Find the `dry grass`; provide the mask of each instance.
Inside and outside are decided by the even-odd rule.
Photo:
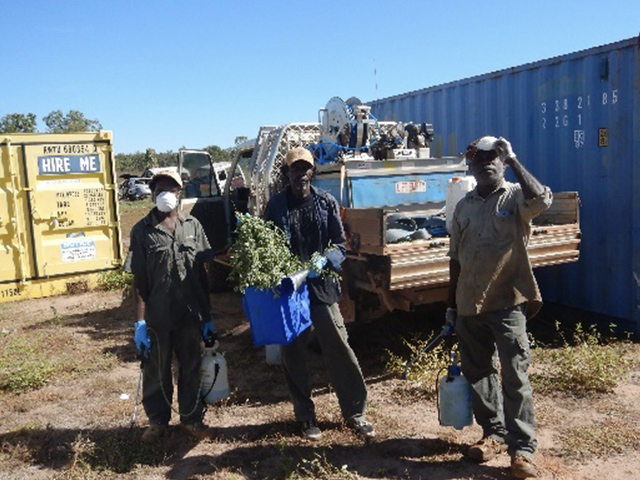
[[[46,360],[51,369],[43,375],[47,381],[40,386],[0,392],[0,479],[201,479],[226,480],[397,479],[506,479],[508,458],[481,467],[464,459],[464,449],[481,435],[476,425],[461,432],[438,426],[433,395],[436,373],[446,362],[446,356],[422,357],[408,382],[399,379],[406,361],[429,341],[418,321],[410,329],[405,318],[388,318],[376,324],[352,325],[350,338],[369,384],[369,416],[378,431],[376,441],[365,443],[344,426],[337,400],[328,382],[321,356],[309,353],[317,415],[324,435],[321,441],[312,445],[300,437],[281,370],[265,365],[264,350],[253,347],[237,294],[227,293],[212,296],[220,341],[228,362],[232,397],[208,409],[205,420],[213,429],[213,439],[199,443],[186,439],[173,423],[165,440],[149,447],[138,440],[147,418],[139,405],[137,427],[129,429],[139,370],[131,338],[133,307],[115,291],[0,305],[0,350],[2,375],[13,371],[20,358],[30,366]],[[568,393],[538,392],[535,399],[541,406],[542,438],[554,438],[552,445],[541,446],[541,454],[553,471],[542,478],[580,479],[586,476],[565,474],[593,466],[593,458],[608,467],[607,456],[615,455],[625,460],[625,465],[639,465],[638,430],[640,406],[635,400],[640,392],[640,344],[597,345],[630,360],[635,377],[619,377],[620,386],[611,393],[575,397]],[[122,205],[121,212],[131,212],[123,232],[149,210],[144,201]],[[540,359],[540,368],[548,364]]]
[[[56,321],[51,323],[51,313],[37,325],[37,331],[55,339],[54,358],[86,358],[87,353],[98,359],[92,367],[66,367],[66,373],[54,378],[55,389],[51,386],[16,394],[0,394],[0,401],[23,409],[24,419],[33,418],[39,421],[22,425],[0,434],[0,466],[7,471],[24,472],[27,465],[35,466],[49,473],[48,478],[73,479],[150,478],[184,478],[302,480],[320,479],[431,478],[417,473],[422,467],[452,469],[444,478],[468,478],[469,474],[455,473],[456,468],[475,469],[473,464],[464,464],[459,434],[447,431],[430,440],[423,431],[424,407],[434,401],[428,387],[434,382],[404,381],[384,375],[368,377],[373,384],[369,415],[382,435],[376,443],[366,446],[343,425],[335,396],[322,378],[314,376],[318,414],[325,435],[321,441],[311,446],[299,437],[279,372],[264,365],[263,352],[257,352],[247,341],[251,333],[243,330],[241,335],[226,340],[235,344],[226,351],[235,392],[231,398],[209,409],[207,416],[215,431],[213,440],[198,444],[187,441],[174,426],[164,442],[149,447],[139,441],[140,430],[127,428],[134,400],[119,401],[120,392],[135,392],[138,368],[131,351],[115,353],[114,344],[127,344],[129,338],[119,333],[121,328],[128,332],[126,317],[96,321],[58,307]],[[585,428],[583,424],[563,424],[563,415],[554,416],[553,426],[558,431],[555,457],[570,462],[585,458],[639,453],[638,432],[623,420],[628,412],[610,409],[604,401],[598,408],[609,416]],[[62,403],[75,410],[66,413],[79,427],[61,428],[32,413],[45,405],[55,406]],[[113,328],[116,335],[93,337],[105,324]],[[16,321],[14,332],[34,333]],[[321,367],[321,358],[312,356],[314,370]],[[591,404],[585,398],[576,400],[582,409]],[[430,371],[433,360],[425,359],[424,371]],[[237,331],[234,321],[221,331]],[[406,362],[397,356],[396,368]],[[426,344],[423,340],[416,343],[416,350]],[[128,358],[128,367],[123,370],[123,358]],[[484,478],[504,478],[488,473]],[[107,318],[110,310],[106,307],[101,310]],[[137,413],[142,420],[144,414],[140,407]],[[629,345],[628,356],[635,350]]]
[[[326,480],[356,480],[360,478],[357,474],[349,470],[349,466],[345,464],[339,467],[332,465],[323,454],[315,454],[312,459],[304,459],[300,460],[290,457],[282,457],[281,460],[285,473],[284,478],[292,480],[305,480],[309,479]]]
[[[571,460],[577,461],[596,457],[603,458],[614,455],[619,455],[629,452],[640,452],[640,428],[635,424],[631,424],[621,419],[608,419],[593,425],[580,425],[562,431],[559,439],[562,445],[561,449],[562,455]]]
[[[50,383],[71,377],[83,376],[98,371],[107,371],[115,366],[116,360],[110,352],[104,352],[98,344],[86,341],[87,338],[68,331],[63,327],[67,321],[53,308],[53,316],[49,319],[37,324],[16,329],[0,337],[0,391],[19,393],[40,388]],[[88,361],[78,361],[84,358]]]

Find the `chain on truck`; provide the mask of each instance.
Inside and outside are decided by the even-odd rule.
[[[206,151],[180,150],[179,167],[186,181],[183,208],[200,220],[217,255],[210,269],[210,280],[214,288],[224,288],[229,269],[225,256],[235,224],[235,212],[262,215],[270,197],[285,188],[287,179],[282,174],[283,159],[289,149],[302,146],[311,150],[316,161],[314,185],[331,193],[341,206],[347,241],[347,260],[343,273],[345,299],[341,304],[345,318],[374,317],[396,309],[410,311],[417,306],[445,300],[449,281],[448,237],[446,227],[446,213],[451,214],[453,202],[450,194],[462,185],[473,186],[463,157],[431,157],[431,145],[434,140],[434,129],[430,124],[377,121],[368,107],[354,97],[345,101],[334,96],[319,113],[318,123],[292,123],[280,126],[262,126],[256,139],[240,145],[222,184]],[[540,267],[572,262],[578,260],[580,243],[579,200],[576,192],[554,192],[554,204],[536,219],[528,247],[532,267]]]

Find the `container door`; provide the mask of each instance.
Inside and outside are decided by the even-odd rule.
[[[9,142],[0,145],[0,239],[1,243],[0,254],[0,284],[18,281],[25,281],[34,275],[34,266],[29,256],[30,248],[29,241],[30,237],[28,211],[27,193],[22,182],[24,176],[19,159],[18,149]],[[1,287],[0,292],[1,297],[12,296],[17,293],[13,287],[9,288]]]
[[[30,192],[29,196],[35,256],[36,278],[96,271],[112,268],[121,258],[117,213],[116,193],[113,176],[110,135],[107,131],[100,134],[87,133],[51,136],[53,140],[61,140],[23,146],[24,158]]]

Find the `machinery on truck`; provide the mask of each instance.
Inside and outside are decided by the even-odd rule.
[[[342,305],[346,319],[356,314],[369,317],[397,309],[410,311],[416,306],[446,299],[449,276],[448,239],[445,223],[447,189],[451,184],[466,176],[467,168],[463,156],[431,157],[430,146],[434,137],[434,127],[426,123],[381,122],[374,118],[369,107],[353,97],[345,101],[335,96],[320,110],[317,123],[293,123],[280,126],[262,126],[255,140],[239,150],[231,168],[231,177],[244,169],[243,182],[228,182],[218,196],[195,201],[190,212],[201,220],[218,255],[211,270],[211,282],[218,287],[226,279],[225,252],[235,226],[235,212],[262,215],[270,197],[285,188],[287,180],[282,171],[283,160],[289,149],[301,146],[308,148],[314,155],[316,166],[314,185],[332,193],[341,206],[347,239],[347,260],[342,273],[346,300]],[[533,268],[576,261],[579,255],[580,236],[579,219],[579,200],[576,192],[555,193],[553,206],[537,219],[528,248]]]

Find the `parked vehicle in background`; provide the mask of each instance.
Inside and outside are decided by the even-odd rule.
[[[152,177],[131,177],[125,179],[120,186],[119,191],[119,199],[131,200],[132,201],[145,199],[151,196],[151,191],[149,185]]]

